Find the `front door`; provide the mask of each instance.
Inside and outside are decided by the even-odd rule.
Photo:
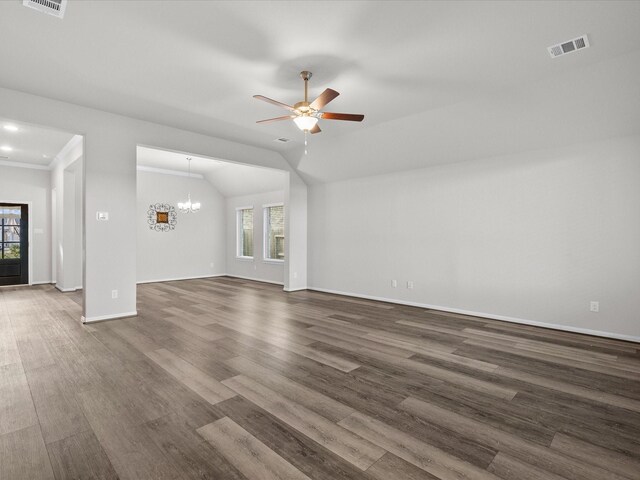
[[[28,210],[27,205],[22,204],[0,203],[0,286],[4,285],[29,284],[28,271]]]

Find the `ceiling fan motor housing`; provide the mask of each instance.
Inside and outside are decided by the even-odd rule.
[[[294,105],[294,109],[302,114],[306,113],[311,114],[317,112],[312,108],[310,107],[310,103],[305,101],[301,101],[303,102],[299,102]]]

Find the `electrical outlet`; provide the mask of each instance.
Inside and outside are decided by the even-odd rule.
[[[296,279],[297,279],[298,275],[297,272],[294,272],[293,274],[293,278]]]
[[[111,295],[112,295],[112,299],[117,299],[118,297],[118,290],[112,290]]]
[[[391,285],[393,288],[397,288],[397,280],[393,279],[391,281]]]
[[[599,312],[599,302],[597,301],[591,301],[590,304],[590,311],[593,312]]]
[[[215,265],[214,262],[211,262],[210,264],[210,268],[212,268],[213,269]]]
[[[413,289],[414,287],[414,282],[412,281],[407,281],[407,285],[406,283],[407,289]]]

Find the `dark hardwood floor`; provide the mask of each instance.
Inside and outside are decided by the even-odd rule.
[[[0,476],[1,480],[68,479],[315,479],[425,480],[430,479],[595,480],[640,479],[640,346],[636,344],[314,292],[283,293],[281,287],[229,278],[223,278],[140,285],[138,317],[81,326],[77,294],[61,294],[49,286],[0,289]]]

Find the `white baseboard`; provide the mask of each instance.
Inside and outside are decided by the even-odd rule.
[[[466,310],[455,308],[387,298],[320,288],[309,286],[307,289],[321,292],[385,302],[447,312],[502,321],[563,331],[634,342],[640,343],[640,337],[628,335],[602,331],[536,321],[501,315]]]
[[[278,285],[284,285],[284,283],[280,282],[262,279],[245,276],[226,274],[225,276],[247,280]]]
[[[77,288],[79,287],[67,288],[69,289],[64,289],[60,287],[59,287],[56,283],[55,288],[61,292],[65,293],[74,292],[79,289]],[[82,287],[80,287],[78,288],[82,289]]]
[[[220,274],[206,275],[198,276],[178,277],[166,278],[147,280],[138,281],[135,283],[139,284],[156,283],[173,281],[188,280],[219,277],[228,276],[224,273],[218,273]]]
[[[285,288],[284,291],[287,292],[293,292],[306,290],[309,288],[305,286],[304,287],[290,288]]]
[[[82,323],[86,324],[87,323],[91,323],[103,321],[130,317],[137,316],[137,310],[132,312],[123,313],[119,314],[107,315],[91,317],[86,317],[82,316]]]
[[[53,280],[45,280],[47,281],[42,281],[32,282],[28,285],[36,285],[53,284],[55,288],[62,292],[69,292],[83,289],[82,285],[74,287],[70,289],[62,289],[57,286]]]

